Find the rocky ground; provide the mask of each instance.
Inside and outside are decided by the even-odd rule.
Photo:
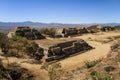
[[[90,34],[86,34],[82,36],[68,38],[70,39],[74,38],[75,39],[83,39],[87,42],[92,46],[96,49],[94,49],[89,51],[78,55],[67,58],[58,62],[62,63],[61,64],[63,69],[67,72],[69,73],[67,74],[66,74],[64,78],[69,77],[65,80],[88,80],[90,76],[87,75],[90,75],[90,72],[95,71],[95,70],[99,72],[102,71],[104,72],[104,69],[103,68],[107,66],[108,65],[113,66],[111,65],[115,65],[114,68],[115,68],[115,72],[111,73],[108,74],[113,75],[113,77],[119,76],[120,75],[115,75],[119,73],[119,68],[120,64],[115,62],[114,59],[116,58],[111,58],[112,56],[108,58],[106,58],[108,54],[110,51],[110,46],[115,42],[117,41],[114,39],[111,40],[111,37],[109,40],[109,37],[120,36],[120,33],[118,32],[106,32],[104,33]],[[5,64],[7,64],[9,59],[9,63],[15,63],[19,64],[22,68],[26,68],[27,69],[35,76],[35,80],[49,80],[48,74],[45,70],[41,70],[41,64],[36,61],[32,59],[26,59],[11,57],[5,58],[7,57],[1,56],[0,55],[0,59],[2,59]],[[91,61],[97,59],[102,58],[100,57],[105,58],[105,59],[95,66],[89,69],[84,68],[84,61],[89,60]],[[41,40],[36,42],[39,44],[44,41],[46,40]],[[106,43],[106,39],[111,41]],[[117,56],[117,54],[117,53],[118,52],[114,52],[116,55],[113,56]],[[116,79],[114,80],[120,80],[118,79],[120,78]],[[112,54],[113,52],[111,53],[109,54]],[[101,69],[99,69],[100,67]]]
[[[113,50],[110,51],[106,58],[104,58],[94,66],[90,68],[86,68],[85,66],[79,67],[73,70],[67,72],[66,75],[65,74],[63,78],[65,79],[63,80],[120,80],[120,45],[117,49]],[[94,78],[94,79],[91,77],[97,77],[96,79]],[[99,78],[98,75],[95,74],[99,73]],[[106,79],[105,78],[106,76]]]
[[[84,40],[93,47],[95,48],[91,50],[81,54],[71,57],[68,58],[61,61],[60,61],[64,69],[65,67],[65,70],[69,70],[73,69],[77,67],[83,66],[84,65],[84,61],[89,60],[100,59],[98,58],[107,57],[105,56],[109,53],[110,49],[110,47],[115,41],[116,43],[116,39],[113,40],[109,42],[105,43],[103,43],[105,39],[108,39],[110,37],[119,36],[120,34],[119,32],[114,33],[116,32],[106,32],[108,33],[100,32],[102,33],[92,34],[86,34],[82,36],[75,37],[73,38],[82,39]],[[96,39],[98,40],[100,41],[96,41]]]

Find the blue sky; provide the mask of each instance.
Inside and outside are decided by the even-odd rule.
[[[120,0],[0,0],[0,21],[5,22],[14,22],[31,21],[37,22],[54,23],[109,23],[114,22],[119,23],[120,21]]]

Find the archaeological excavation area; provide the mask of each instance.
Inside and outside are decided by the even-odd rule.
[[[66,70],[64,71],[67,71],[75,69],[84,65],[84,61],[88,61],[98,59],[106,56],[107,55],[113,40],[113,38],[116,38],[120,36],[119,32],[111,32],[113,31],[107,32],[102,32],[100,31],[96,33],[82,33],[82,35],[70,36],[68,35],[72,35],[67,32],[68,37],[58,37],[54,38],[50,37],[44,35],[45,37],[46,38],[37,38],[34,32],[35,29],[33,28],[29,28],[27,29],[27,27],[20,29],[22,27],[17,28],[15,29],[14,34],[14,35],[21,36],[19,39],[22,37],[26,37],[29,43],[29,41],[31,41],[37,43],[39,47],[37,49],[35,52],[28,54],[28,56],[25,55],[25,59],[21,57],[21,58],[9,57],[10,63],[15,62],[19,63],[21,66],[26,68],[35,73],[36,76],[37,74],[37,77],[41,77],[41,75],[44,77],[44,75],[48,76],[47,73],[39,68],[45,64],[53,64],[57,62],[61,64],[62,68]],[[38,31],[40,30],[36,30],[36,32],[38,32],[41,34],[37,36],[39,37],[39,36],[43,35],[43,34]],[[26,34],[27,33],[28,33],[30,32],[31,35],[28,38]],[[74,30],[70,28],[69,32],[70,30],[71,34]],[[49,80],[47,79],[43,78],[43,80]],[[35,80],[39,80],[41,78],[39,78]],[[24,31],[27,30],[29,30],[28,31]],[[30,45],[26,46],[29,47],[29,46]],[[44,74],[41,74],[42,72]],[[22,32],[22,36],[21,34]],[[34,37],[31,37],[32,36]],[[31,50],[31,47],[30,48]]]
[[[92,49],[92,46],[91,46],[86,42],[82,39],[76,39],[72,38],[74,39],[70,38],[72,39],[65,38],[63,39],[53,39],[49,40],[51,39],[39,40],[34,41],[39,44],[39,47],[43,48],[44,52],[44,56],[43,56],[45,61],[48,62],[58,60],[60,60],[71,56],[79,54]]]
[[[80,36],[85,35],[83,34],[88,34],[92,32],[92,33],[95,32],[93,33],[108,31],[114,30],[110,27],[103,27],[98,25],[94,25],[96,26],[92,26],[87,28],[82,27],[80,28],[53,28],[49,29],[48,27],[47,31],[48,29],[48,32],[53,30],[52,35],[55,37],[48,37],[48,35],[46,36],[47,35],[34,28],[27,26],[16,27],[14,30],[9,33],[9,35],[13,36],[16,35],[14,36],[19,36],[27,38],[28,40],[32,40],[36,42],[39,45],[40,49],[36,52],[38,53],[34,53],[32,56],[38,59],[38,60],[41,59],[45,61],[45,62],[56,61],[54,60],[59,60],[75,55],[82,53],[89,50],[93,49],[93,46],[89,45],[91,44],[88,44],[86,40],[80,38],[78,39],[79,38],[74,38],[73,35]],[[44,31],[46,32],[45,29]]]
[[[32,28],[27,26],[24,26],[20,27],[16,27],[11,34],[13,37],[14,35],[24,37],[30,40],[41,39],[45,39],[45,38],[39,31],[34,28]]]
[[[78,38],[80,39],[77,39],[73,37],[65,37],[57,38],[57,37],[55,38],[46,36],[43,34],[38,30],[34,28],[26,26],[20,26],[22,27],[17,27],[12,30],[12,31],[8,33],[8,37],[11,38],[13,36],[18,36],[23,37],[38,44],[39,45],[39,49],[34,52],[31,53],[30,56],[33,57],[38,60],[42,60],[46,62],[48,62],[58,60],[64,59],[71,56],[79,54],[92,49],[92,46],[88,44],[85,40]],[[65,28],[67,29],[63,29],[61,30],[65,30],[65,34],[63,34],[69,36],[74,34],[75,32],[79,32],[75,29],[77,28]],[[56,29],[56,31],[61,32],[62,32],[60,29],[60,31]],[[84,31],[82,32],[86,31],[86,29],[84,30],[85,29],[80,29]]]

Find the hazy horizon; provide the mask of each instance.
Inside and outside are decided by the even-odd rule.
[[[89,23],[87,24],[94,23],[120,23],[120,4],[119,6],[120,0],[0,0],[0,11],[1,9],[0,16],[0,21],[3,22],[20,22],[29,21],[33,22],[50,23],[55,23],[72,24],[76,24]]]
[[[8,22],[4,21],[0,21],[0,22],[5,23],[22,23],[26,22],[30,23],[28,22],[33,23],[37,23],[50,24],[79,24],[77,25],[82,24],[113,24],[111,23],[115,24],[113,23],[118,24],[120,24],[120,22],[113,22],[103,23],[105,22],[99,23],[101,22],[97,23],[64,23],[60,22],[62,23],[54,22],[41,22],[29,21],[17,21],[19,22],[15,21],[10,21]]]

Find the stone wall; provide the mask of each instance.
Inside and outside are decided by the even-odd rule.
[[[55,33],[55,37],[66,37],[74,35],[85,34],[83,33],[88,33],[88,32],[87,28],[57,28]]]
[[[47,62],[55,60],[57,60],[70,56],[74,54],[79,53],[83,51],[86,51],[92,49],[92,48],[89,44],[84,41],[85,40],[79,39],[81,40],[76,40],[63,43],[56,44],[56,46],[51,46],[48,50],[48,52],[46,56],[47,56],[46,60]]]
[[[26,38],[31,40],[36,39],[44,39],[45,37],[43,35],[42,36],[40,32],[35,29],[33,29],[29,27],[23,27],[25,26],[21,27],[17,27],[15,31],[15,35],[23,37],[27,37]]]

